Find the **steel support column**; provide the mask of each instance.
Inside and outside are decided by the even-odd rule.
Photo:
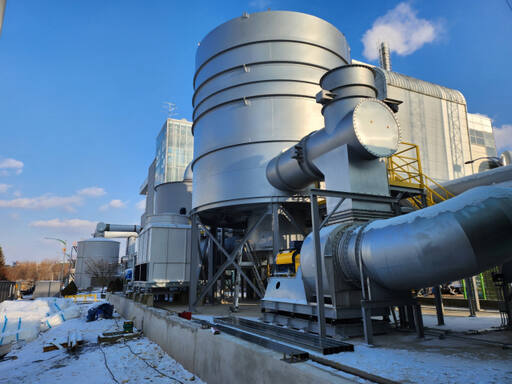
[[[272,243],[273,247],[272,262],[272,272],[275,273],[276,264],[277,256],[280,250],[280,243],[281,237],[280,239],[279,216],[279,208],[280,208],[279,204],[273,203],[272,206],[272,228],[273,238]]]
[[[474,283],[472,276],[464,279],[465,284],[466,288],[466,294],[468,303],[469,315],[471,317],[476,317],[477,308],[476,307],[476,303]]]
[[[214,259],[213,261],[214,247],[215,245],[211,239],[207,240],[209,241],[207,252],[207,269],[208,267],[207,278],[210,282],[213,277]],[[213,285],[207,293],[210,305],[214,303],[214,292]],[[217,231],[216,228],[214,228],[214,232],[216,235]]]
[[[435,298],[435,303],[437,319],[438,326],[444,325],[444,306],[442,301],[442,297],[441,290],[439,285],[437,285],[433,287],[433,291]]]
[[[191,246],[190,275],[189,294],[189,311],[194,313],[196,304],[197,292],[198,276],[197,272],[199,265],[199,250],[197,245],[198,241],[199,233],[197,223],[197,214],[193,214],[191,217],[191,240],[190,238]]]
[[[424,338],[424,329],[423,320],[422,316],[421,305],[417,303],[412,305],[413,316],[414,320],[414,324],[416,332],[418,338]]]
[[[321,341],[326,335],[325,313],[324,302],[323,279],[323,270],[320,243],[320,222],[318,204],[317,195],[312,193],[310,194],[311,203],[312,230],[313,238],[313,242],[315,253],[316,277],[316,288],[317,312],[319,335]]]

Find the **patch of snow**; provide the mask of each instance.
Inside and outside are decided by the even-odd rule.
[[[424,326],[441,330],[449,330],[455,332],[463,332],[488,329],[501,326],[501,322],[498,313],[494,316],[471,317],[467,316],[445,316],[444,318],[445,326],[437,326],[437,317],[433,315],[423,315]]]
[[[350,339],[349,342],[354,344],[355,352],[346,352],[322,357],[350,366],[393,380],[403,383],[442,383],[459,384],[508,383],[512,382],[512,351],[493,346],[484,346],[468,341],[450,338],[442,339],[428,336],[421,340],[416,338],[415,334],[395,334],[390,335],[374,336],[375,346],[369,346],[359,339]],[[445,316],[445,326],[437,327],[437,318],[433,315],[423,315],[424,324],[429,327],[460,332],[495,327],[500,325],[499,315],[488,314],[481,317]]]
[[[2,345],[22,340],[29,341],[35,339],[38,335],[40,331],[45,331],[61,324],[65,321],[80,316],[80,308],[69,299],[49,298],[41,298],[31,301],[24,300],[6,301],[0,303],[0,345]]]
[[[166,375],[173,377],[184,383],[192,383],[203,384],[201,380],[186,370],[178,363],[167,355],[159,346],[144,337],[110,345],[106,344],[101,345],[101,349],[97,342],[98,335],[104,332],[121,330],[123,319],[117,315],[114,319],[101,319],[91,322],[86,322],[87,304],[81,307],[81,317],[64,322],[61,326],[50,329],[31,342],[22,342],[15,345],[9,356],[16,356],[15,360],[0,360],[0,384],[8,384],[12,383],[27,384],[37,383],[42,384],[96,384],[115,383],[105,365],[102,349],[105,354],[108,366],[119,383],[172,383],[176,382],[150,368],[142,359]],[[66,340],[69,331],[80,331],[85,343],[75,352],[70,353],[64,350],[57,350],[43,353],[43,344],[52,341]],[[136,353],[139,357],[133,355],[128,346]]]

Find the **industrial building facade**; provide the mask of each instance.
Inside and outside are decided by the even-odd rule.
[[[483,156],[496,156],[496,151],[491,120],[484,115],[468,113],[466,101],[463,95],[460,91],[373,66],[356,60],[352,60],[353,63],[372,66],[376,72],[376,84],[380,93],[387,94],[388,98],[401,101],[397,115],[400,124],[402,135],[401,141],[418,145],[424,173],[441,183],[478,172],[480,162],[464,163]]]
[[[191,131],[192,123],[184,119],[179,120],[177,119],[168,118],[164,124],[156,140],[155,186],[167,182],[182,181],[184,172],[188,164],[192,161],[193,155],[193,137]]]
[[[492,120],[487,116],[479,114],[472,114],[468,113],[468,123],[470,142],[473,159],[481,159],[475,161],[474,164],[475,172],[483,171],[489,169],[489,162],[484,158],[489,157],[496,157],[497,155],[496,145],[492,128]]]

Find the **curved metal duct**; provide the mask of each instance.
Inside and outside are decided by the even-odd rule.
[[[315,181],[322,180],[324,175],[318,167],[314,164],[314,160],[336,148],[346,145],[361,158],[372,159],[391,156],[398,148],[400,137],[400,130],[398,122],[392,110],[382,102],[375,99],[377,92],[375,85],[373,69],[367,66],[355,64],[343,66],[332,70],[322,77],[321,85],[324,90],[317,97],[318,102],[326,104],[322,111],[326,127],[303,138],[300,143],[290,148],[270,161],[267,167],[267,178],[272,185],[281,190],[296,191],[302,190]]]
[[[502,166],[507,166],[512,164],[512,151],[509,150],[505,150],[507,151],[502,152],[499,159]]]
[[[473,275],[496,265],[502,264],[512,259],[512,189],[488,186],[475,188],[442,203],[401,216],[383,220],[377,220],[364,225],[349,227],[341,225],[327,227],[321,230],[321,246],[324,261],[331,255],[335,269],[340,272],[335,276],[357,286],[360,280],[359,251],[367,275],[374,281],[389,290],[404,290],[431,286]],[[301,260],[304,282],[309,289],[314,290],[315,282],[315,259],[311,236],[307,236],[301,251]],[[324,286],[328,288],[328,282],[324,280]]]
[[[193,209],[200,211],[226,206],[287,201],[291,194],[276,189],[267,181],[265,171],[267,163],[279,153],[300,141],[307,134],[324,126],[320,107],[315,101],[315,94],[320,91],[319,80],[328,70],[350,62],[349,48],[342,33],[326,21],[313,16],[295,12],[273,11],[242,15],[221,25],[208,34],[200,43],[196,56],[196,72],[194,77],[193,116],[194,152]]]

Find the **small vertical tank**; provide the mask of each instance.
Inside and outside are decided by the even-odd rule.
[[[93,279],[95,274],[98,275],[98,269],[105,268],[117,264],[119,260],[119,251],[120,243],[117,241],[101,238],[94,238],[78,242],[76,273],[76,284],[79,289],[86,289],[92,286],[94,282]]]

